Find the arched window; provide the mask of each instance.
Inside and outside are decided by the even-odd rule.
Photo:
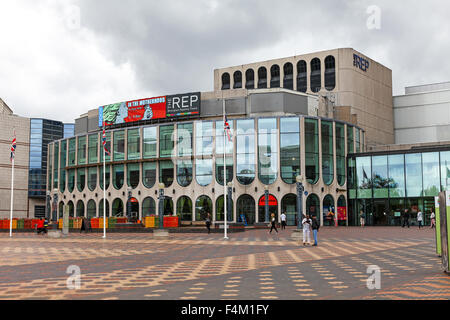
[[[268,221],[265,220],[265,215],[266,197],[265,195],[261,196],[258,203],[259,205],[258,214],[259,222],[269,222],[273,213],[275,216],[276,221],[278,221],[278,202],[275,196],[271,194],[269,194],[268,198],[268,202],[269,214]]]
[[[134,189],[139,185],[140,165],[137,163],[130,163],[128,164],[127,165],[127,182],[128,186],[133,188]]]
[[[180,216],[181,221],[192,221],[192,201],[189,197],[185,196],[181,196],[177,201],[177,214],[179,218]]]
[[[238,198],[236,207],[237,211],[237,221],[239,222],[243,222],[244,224],[251,225],[255,223],[255,200],[251,196],[247,194],[243,194]]]
[[[286,64],[285,62],[283,69],[284,73],[283,82],[283,87],[287,89],[293,90],[293,67],[292,63],[288,62]]]
[[[79,192],[83,192],[84,188],[85,188],[86,180],[86,168],[80,168],[82,169],[77,169],[77,188]]]
[[[204,195],[198,197],[196,201],[195,207],[196,217],[196,221],[203,221],[206,219],[207,213],[210,213],[212,218],[212,201],[208,196]]]
[[[122,201],[120,198],[117,198],[113,201],[112,206],[112,216],[123,216],[124,214],[123,202]]]
[[[66,166],[67,144],[67,140],[65,140],[61,142],[60,156],[60,175],[59,188],[61,193],[65,192],[66,184],[66,172],[65,168]]]
[[[297,195],[293,194],[287,194],[282,198],[281,203],[281,212],[286,214],[287,218],[286,220],[288,226],[292,226],[296,225],[297,221],[296,216],[297,218]]]
[[[69,210],[69,217],[74,217],[74,205],[72,201],[70,201],[68,202]]]
[[[226,90],[230,89],[230,77],[229,73],[225,73],[223,74],[222,75],[222,90]]]
[[[233,75],[234,85],[233,84],[233,89],[242,88],[242,72],[240,71],[235,71]]]
[[[143,185],[147,188],[152,188],[154,185],[156,181],[156,162],[144,162],[142,165],[143,169],[143,173],[142,177],[143,181]]]
[[[340,123],[336,123],[336,136],[335,140],[336,146],[336,164],[337,180],[339,185],[342,186],[345,184],[346,175],[345,174],[346,165],[345,148],[345,133],[344,124]]]
[[[315,58],[311,60],[311,68],[310,83],[311,91],[316,93],[320,91],[321,87],[321,63],[320,59],[316,58]]]
[[[105,185],[106,189],[108,189],[110,185],[110,167],[111,166],[107,165],[105,167]],[[100,187],[103,191],[104,185],[103,180],[104,176],[103,171],[103,166],[101,166],[99,167],[100,171],[100,174],[99,179]]]
[[[284,182],[289,184],[293,184],[296,182],[296,178],[300,173],[300,123],[298,117],[284,117],[280,119],[280,145],[281,177]]]
[[[267,88],[267,71],[265,67],[260,67],[258,70],[258,88]]]
[[[325,62],[325,87],[328,91],[332,91],[335,87],[336,82],[335,77],[335,58],[331,55],[326,57]]]
[[[331,121],[327,121],[321,120],[321,133],[322,155],[322,173],[323,181],[326,185],[330,185],[334,178],[334,162],[333,139],[333,124]]]
[[[253,89],[255,88],[254,75],[254,70],[252,69],[248,69],[245,74],[246,76],[246,81],[245,88],[248,89]]]
[[[346,225],[347,215],[347,209],[346,200],[345,196],[341,195],[338,199],[337,206],[337,212],[336,216],[338,220],[338,225]]]
[[[324,197],[323,204],[323,217],[324,225],[334,226],[335,216],[336,211],[333,197],[331,195],[327,195]],[[329,215],[330,211],[333,215],[334,216]]]
[[[124,181],[124,165],[114,165],[113,168],[113,184],[115,188],[115,189],[119,190],[123,187]]]
[[[77,217],[84,217],[85,215],[85,209],[84,202],[81,200],[80,199],[77,203],[76,208],[76,213]]]
[[[216,215],[215,220],[219,222],[224,220],[224,196],[222,195],[216,199]],[[227,195],[227,221],[233,221],[234,213],[233,199],[229,199],[228,194]]]
[[[98,216],[101,217],[103,217],[104,213],[103,209],[104,201],[102,198],[99,202],[98,208],[99,208],[98,212]],[[105,214],[107,218],[108,217],[110,216],[109,211],[109,202],[110,201],[106,200],[106,210]]]
[[[300,60],[297,64],[297,91],[302,92],[306,92],[307,90],[307,66],[306,61],[302,60]]]
[[[97,167],[89,167],[88,170],[88,187],[90,191],[94,191],[96,187],[97,179]]]
[[[237,146],[236,151],[236,177],[239,183],[245,185],[249,185],[254,181],[255,175],[255,123],[254,119],[245,119],[241,120],[237,120],[236,137],[236,142]]]
[[[224,161],[223,157],[216,157],[216,162],[215,160],[216,166],[216,182],[223,186],[224,176]],[[226,171],[226,183],[227,183],[233,180],[233,158],[231,157],[226,157],[225,161],[226,163],[225,169]]]
[[[72,193],[74,191],[75,183],[75,169],[69,169],[68,172],[68,189],[69,193]]]
[[[143,218],[147,216],[153,215],[157,216],[158,214],[156,211],[156,204],[155,200],[152,197],[148,197],[144,199],[142,203],[142,218]]]
[[[193,167],[192,160],[178,160],[177,165],[177,181],[180,186],[185,187],[186,187],[191,184],[193,177]]]
[[[278,148],[277,125],[277,118],[260,118],[258,121],[258,173],[259,179],[263,184],[268,185],[272,184],[276,181],[278,174]]]
[[[174,178],[174,165],[172,161],[173,160],[165,160],[159,162],[159,182],[165,183],[164,184],[166,188],[171,186],[173,182]]]
[[[173,200],[171,199],[166,199],[164,200],[163,209],[163,215],[170,215],[170,216],[174,214],[174,209]],[[158,204],[159,206],[159,203]]]
[[[96,205],[95,201],[91,199],[91,200],[88,201],[87,206],[87,218],[92,218],[96,217]]]
[[[306,178],[310,184],[316,184],[319,178],[319,143],[318,139],[319,135],[318,128],[318,119],[304,119],[305,131],[305,160]]]
[[[280,87],[280,67],[276,64],[272,66],[270,70],[271,72],[271,76],[270,87],[272,88],[276,88]]]
[[[132,197],[127,201],[127,209],[126,211],[128,216],[134,218],[139,219],[140,215],[139,214],[140,209],[139,202],[136,198]]]
[[[212,183],[212,169],[213,171],[212,163],[212,159],[196,159],[195,162],[196,164],[195,175],[197,183],[201,186],[207,186]]]
[[[319,217],[320,205],[320,201],[317,195],[313,194],[310,194],[306,200],[306,214],[310,216],[310,218],[313,216]]]
[[[59,204],[59,218],[63,218],[64,208],[64,203],[62,200]]]

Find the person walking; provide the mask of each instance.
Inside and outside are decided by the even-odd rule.
[[[417,221],[419,226],[419,230],[422,226],[423,218],[423,214],[420,209],[417,214]]]
[[[431,228],[435,228],[436,227],[435,220],[435,212],[434,214],[433,210],[431,210],[431,216],[430,214],[431,224]]]
[[[278,231],[276,227],[276,220],[275,215],[273,212],[271,215],[271,228],[269,233],[271,234],[271,233],[274,228],[277,233],[278,233]]]
[[[316,216],[312,216],[312,222],[311,226],[313,233],[314,242],[313,246],[317,246],[318,244],[317,235],[320,227],[320,223],[317,221]]]
[[[206,218],[205,223],[206,221],[206,225],[208,232],[208,234],[210,234],[211,220],[211,215],[208,211]]]
[[[404,211],[403,220],[402,229],[406,224],[408,227],[409,228],[410,227],[409,220],[410,215],[408,209],[405,209]]]
[[[364,227],[365,223],[365,218],[366,218],[365,214],[363,210],[360,210],[360,221],[361,227]]]
[[[310,244],[310,238],[311,226],[312,222],[309,215],[306,215],[306,219],[305,217],[302,222],[303,228],[303,245],[306,246],[306,243]]]
[[[42,218],[38,220],[37,225],[37,234],[41,234],[39,233],[44,232],[44,222],[43,218]]]
[[[286,216],[285,212],[283,212],[280,217],[281,219],[281,228],[283,231],[286,227],[286,220],[287,216]]]

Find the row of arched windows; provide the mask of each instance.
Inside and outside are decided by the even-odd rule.
[[[223,194],[216,199],[215,208],[215,212],[213,212],[213,203],[211,198],[205,195],[201,195],[195,201],[195,207],[191,198],[187,196],[182,196],[177,199],[175,208],[172,199],[164,200],[164,215],[178,215],[182,221],[205,221],[207,213],[211,213],[215,221],[224,221],[224,199]],[[231,202],[231,210],[229,210],[227,220],[232,221],[244,222],[248,224],[252,224],[265,221],[265,195],[260,196],[257,203],[251,195],[244,194],[239,196],[236,202],[236,208],[232,199]],[[337,207],[346,207],[346,199],[342,194],[338,199],[337,204],[335,204],[334,197],[328,194],[324,197],[321,211],[320,200],[316,194],[310,194],[306,199],[306,214],[320,218],[320,212],[324,214],[323,221],[325,222],[328,211],[337,212]],[[103,198],[97,205],[95,200],[91,199],[86,203],[82,200],[78,200],[75,207],[74,202],[70,201],[67,203],[70,217],[86,217],[90,218],[103,216]],[[137,199],[131,197],[130,204],[131,214],[140,219],[152,215],[158,215],[157,207],[157,203],[153,197],[146,197],[140,205]],[[281,212],[286,213],[288,225],[295,225],[296,221],[297,207],[297,196],[294,194],[286,194],[281,200]],[[130,203],[124,202],[121,198],[117,198],[112,201],[111,216],[126,216],[126,207]],[[279,203],[277,198],[273,195],[269,194],[268,202],[269,210],[269,215],[274,214],[278,220],[278,209]],[[62,217],[64,204],[62,200],[59,204],[59,216]],[[110,213],[109,201],[106,199],[106,216],[109,217]],[[236,217],[234,214],[236,209]]]
[[[247,89],[264,88],[277,88],[282,87],[287,89],[294,90],[294,65],[290,62],[286,62],[283,67],[283,73],[281,74],[279,65],[275,64],[270,67],[270,77],[269,81],[266,67],[262,66],[257,70],[257,83],[255,83],[255,72],[252,68],[245,70],[245,83],[243,83],[243,77],[242,72],[238,70],[233,73],[233,89],[243,88]],[[319,58],[315,58],[310,61],[310,90],[315,93],[320,91],[321,87],[322,73],[321,62]],[[336,83],[335,68],[335,57],[330,55],[325,58],[324,84],[326,90],[331,91],[335,88]],[[302,92],[307,92],[307,64],[305,60],[299,60],[296,66],[297,72],[296,82],[297,80],[297,91]],[[231,88],[231,78],[229,72],[224,72],[221,77],[222,83],[221,90],[227,90]]]

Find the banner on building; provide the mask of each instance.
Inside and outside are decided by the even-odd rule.
[[[347,220],[347,212],[346,207],[339,207],[338,206],[337,211],[338,220]]]

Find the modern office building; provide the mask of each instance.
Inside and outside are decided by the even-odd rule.
[[[347,183],[349,204],[348,209],[349,225],[359,225],[359,213],[361,209],[366,215],[366,225],[399,225],[401,221],[401,214],[406,208],[412,215],[412,223],[416,222],[416,215],[419,209],[424,213],[424,223],[429,225],[431,210],[435,209],[435,197],[441,191],[450,191],[450,144],[442,143],[428,144],[404,145],[399,148],[386,147],[372,152],[349,155],[348,160],[348,176]]]
[[[0,98],[0,148],[1,146],[0,158],[0,218],[9,218],[10,214],[11,184],[12,164],[10,160],[10,149],[15,130],[16,136],[16,146],[14,176],[14,198],[13,213],[14,217],[27,217],[28,213],[28,188],[29,156],[30,144],[29,146],[30,124],[30,119],[15,115],[4,101]]]
[[[450,82],[439,83],[407,87],[405,89],[405,95],[397,96],[393,97],[394,112],[395,144],[409,144],[450,141]]]
[[[245,89],[284,88],[300,92],[314,94],[325,99],[329,102],[333,118],[353,123],[363,128],[367,135],[365,139],[368,147],[379,145],[394,144],[394,129],[392,91],[392,71],[386,67],[351,48],[343,48],[290,57],[223,68],[214,70],[214,91],[227,97],[240,96]]]

